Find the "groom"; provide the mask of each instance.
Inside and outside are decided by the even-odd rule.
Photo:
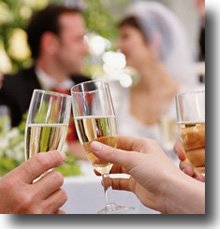
[[[69,94],[71,87],[84,81],[88,81],[90,79],[82,75],[82,71],[84,63],[84,57],[88,52],[88,48],[84,42],[84,36],[86,32],[85,23],[79,10],[75,8],[72,8],[60,5],[49,5],[49,6],[35,14],[32,18],[27,28],[28,41],[31,51],[34,65],[31,68],[22,70],[14,75],[4,77],[2,89],[0,89],[0,105],[5,105],[9,107],[11,115],[12,126],[17,126],[21,122],[23,114],[25,114],[28,110],[32,95],[34,89],[40,89],[49,90]],[[71,118],[67,138],[69,150],[72,154],[73,153],[81,158],[86,158],[77,137],[73,120]]]
[[[16,126],[22,121],[22,116],[27,110],[29,106],[33,90],[36,89],[53,90],[68,93],[72,86],[78,83],[89,80],[87,77],[82,76],[82,70],[84,62],[84,58],[88,51],[88,49],[84,42],[84,37],[86,30],[84,21],[79,10],[75,8],[72,8],[60,5],[49,5],[49,6],[35,14],[32,18],[27,28],[28,41],[31,51],[34,65],[31,68],[22,70],[14,75],[4,77],[2,89],[0,91],[0,104],[6,105],[10,108],[12,121],[12,126]]]

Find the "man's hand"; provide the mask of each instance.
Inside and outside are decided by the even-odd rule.
[[[7,214],[64,214],[64,211],[60,210],[60,207],[66,202],[67,198],[65,191],[60,188],[62,185],[64,180],[62,175],[56,171],[49,172],[44,176],[40,179],[34,183],[32,182],[38,177],[45,172],[52,168],[60,166],[65,160],[65,154],[61,153],[57,151],[52,151],[45,153],[40,153],[35,156],[13,170],[0,180],[0,213]]]

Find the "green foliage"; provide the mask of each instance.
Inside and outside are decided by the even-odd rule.
[[[29,55],[27,59],[22,59],[17,58],[11,53],[10,52],[11,43],[11,39],[13,36],[14,31],[18,28],[24,30],[26,26],[28,21],[32,15],[34,11],[42,8],[49,1],[45,0],[29,0],[31,1],[25,0],[1,0],[0,5],[0,44],[3,44],[3,47],[7,54],[11,62],[12,68],[12,72],[25,67],[31,64],[31,60]]]
[[[64,164],[59,167],[54,169],[54,170],[58,171],[63,174],[62,175],[66,177],[80,175],[81,173],[80,163],[79,165],[77,162],[77,157],[74,156],[67,152],[66,155],[66,160]]]
[[[105,38],[110,40],[113,44],[113,46],[116,41],[117,37],[117,25],[121,18],[121,17],[124,13],[124,11],[128,4],[129,4],[134,1],[132,0],[91,0],[93,1],[89,0],[85,1],[87,5],[87,8],[83,15],[85,19],[87,27],[89,32],[94,32],[104,37]]]
[[[0,177],[3,177],[5,175],[13,169],[20,165],[20,163],[15,159],[7,157],[4,157],[0,156],[1,160],[0,165]]]
[[[5,175],[12,170],[24,162],[24,145],[25,129],[27,114],[25,114],[22,121],[18,127],[16,128],[12,128],[12,129],[5,132],[0,132],[0,177],[1,177]],[[61,166],[55,169],[56,170],[63,174],[63,176],[74,176],[79,175],[81,174],[81,170],[80,165],[81,164],[77,163],[78,159],[77,157],[73,155],[68,152],[64,152],[66,153],[66,159],[65,163]],[[0,123],[5,124],[3,123],[5,122],[0,119]],[[0,128],[1,130],[1,125]]]
[[[116,22],[116,18],[114,17],[113,16],[109,9],[109,5],[110,1],[96,0],[92,0],[94,1],[87,1],[87,9],[83,14],[89,31],[92,32],[96,33],[110,40],[116,39],[115,38],[117,34],[117,30],[115,26]]]

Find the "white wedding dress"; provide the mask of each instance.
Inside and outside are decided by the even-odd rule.
[[[128,88],[121,88],[118,84],[116,88],[116,82],[114,82],[114,87],[112,81],[110,84],[113,100],[116,115],[117,127],[117,134],[120,135],[131,136],[136,137],[149,138],[158,141],[162,148],[163,148],[162,143],[162,138],[160,126],[159,124],[151,125],[147,125],[136,119],[130,112],[130,89]],[[164,150],[169,157],[169,158],[175,162],[175,164],[178,164],[178,159],[172,149],[172,151],[168,151]]]

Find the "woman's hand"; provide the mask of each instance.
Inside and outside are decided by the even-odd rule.
[[[179,166],[182,171],[189,176],[190,176],[200,181],[206,182],[205,181],[205,177],[202,175],[198,173],[194,172],[194,169],[190,162],[187,160],[185,151],[183,145],[179,139],[175,144],[174,146],[174,150],[177,155],[178,156],[180,160],[180,164]],[[200,151],[204,151],[204,149],[200,149],[202,150],[196,150],[195,155],[201,156],[201,153]]]
[[[166,212],[164,200],[164,195],[166,191],[167,185],[164,181],[169,174],[177,174],[182,172],[170,161],[157,142],[153,140],[142,138],[137,138],[117,136],[117,149],[106,146],[97,142],[93,142],[91,145],[91,149],[97,157],[105,161],[111,162],[115,164],[112,169],[110,173],[126,173],[131,175],[129,179],[112,179],[112,183],[113,189],[120,190],[125,190],[134,192],[143,204],[153,209],[158,210],[165,213]]]
[[[117,149],[104,145],[98,142],[92,142],[90,147],[93,153],[99,158],[104,161],[114,163],[111,173],[125,173],[130,174],[130,178],[113,178],[112,183],[113,189],[122,190],[126,190],[134,192],[136,195],[144,205],[163,213],[205,213],[205,187],[203,183],[191,178],[180,171],[170,159],[165,154],[156,141],[148,139],[119,136],[117,138]]]

